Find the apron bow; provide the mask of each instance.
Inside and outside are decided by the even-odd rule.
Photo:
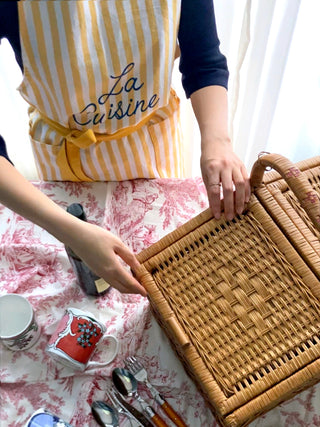
[[[84,131],[64,127],[57,122],[45,116],[39,112],[40,118],[58,133],[63,139],[56,158],[57,165],[61,172],[61,179],[67,181],[94,181],[86,175],[82,168],[80,149],[85,149],[97,142],[96,136],[92,129],[88,129]]]
[[[89,129],[85,131],[75,130],[73,130],[67,135],[65,137],[68,142],[72,143],[79,148],[86,148],[93,144],[97,142],[97,139],[92,129]]]

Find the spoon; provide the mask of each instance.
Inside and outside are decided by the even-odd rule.
[[[92,413],[95,419],[100,426],[107,427],[118,427],[119,425],[119,416],[117,410],[111,406],[102,401],[94,401],[91,406]]]
[[[121,368],[115,368],[112,373],[112,379],[115,386],[120,393],[125,396],[132,397],[136,398],[139,402],[144,412],[148,419],[152,421],[157,427],[168,427],[164,420],[159,416],[151,406],[149,406],[139,394],[137,390],[138,386],[137,380],[135,378],[127,369]]]

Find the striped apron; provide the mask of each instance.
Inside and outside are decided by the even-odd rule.
[[[76,0],[34,1],[26,0],[18,2],[20,35],[24,69],[24,77],[19,89],[22,96],[30,105],[30,137],[39,175],[44,180],[97,181],[118,181],[138,178],[183,177],[184,169],[181,147],[181,132],[179,120],[179,99],[170,86],[175,55],[181,0],[116,0],[86,1]]]

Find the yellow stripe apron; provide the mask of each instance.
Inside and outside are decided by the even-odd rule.
[[[181,0],[80,0],[30,1],[18,1],[20,34],[24,68],[24,77],[19,89],[21,94],[30,105],[30,137],[40,177],[45,180],[94,181],[118,181],[137,178],[183,177],[183,157],[181,151],[181,132],[179,120],[179,99],[171,88],[171,81],[179,21]]]

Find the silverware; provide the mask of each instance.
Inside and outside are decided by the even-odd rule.
[[[125,360],[125,365],[127,369],[128,369],[138,382],[144,383],[148,388],[152,396],[169,418],[174,422],[176,426],[181,427],[187,427],[187,426],[179,415],[175,411],[167,401],[161,395],[158,391],[149,381],[147,372],[143,365],[138,361],[136,357],[132,356]]]
[[[135,407],[131,405],[122,398],[120,394],[114,389],[110,390],[112,391],[107,392],[107,396],[108,396],[110,400],[117,409],[119,413],[122,413],[137,422],[139,426],[146,427],[153,427],[153,424],[139,411]]]
[[[119,417],[117,409],[114,408],[102,401],[94,401],[91,406],[91,410],[94,417],[97,422],[100,426],[107,427],[118,427],[119,425]]]
[[[136,398],[140,404],[144,414],[146,415],[146,417],[158,427],[168,427],[164,420],[159,416],[151,406],[149,406],[139,394],[137,390],[137,382],[133,375],[126,369],[122,368],[115,368],[112,372],[112,379],[114,384],[116,388],[122,395],[127,396],[132,396]]]

